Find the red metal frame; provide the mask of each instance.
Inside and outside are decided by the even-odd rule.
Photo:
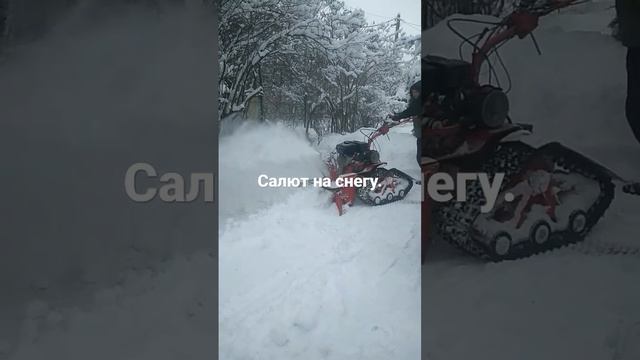
[[[370,133],[368,141],[369,147],[377,137],[387,134],[391,128],[408,122],[413,121],[413,117],[408,118],[397,121],[384,123],[381,127],[377,129],[371,134]]]
[[[550,0],[544,8],[536,11],[532,10],[524,10],[516,11],[505,18],[503,22],[494,29],[489,37],[484,41],[483,45],[475,49],[472,55],[471,72],[472,80],[476,86],[480,86],[480,70],[489,53],[498,45],[517,36],[522,39],[533,32],[537,27],[539,22],[539,18],[552,12],[559,9],[576,4],[580,0]],[[431,211],[432,205],[430,200],[427,195],[422,202],[422,217],[421,221],[422,225],[422,263],[425,263],[431,228]],[[431,165],[422,167],[424,186],[428,183],[428,179],[434,172],[438,171],[438,166]],[[483,137],[488,134],[478,134],[479,137]],[[444,129],[441,131],[451,131],[451,129]],[[423,139],[428,138],[423,135]]]
[[[339,215],[343,215],[345,205],[352,205],[356,197],[356,187],[344,187],[334,193],[333,200],[338,209]],[[380,136],[387,134],[391,128],[408,122],[413,120],[413,118],[409,118],[391,122],[385,122],[383,125],[368,136],[368,145],[371,149],[371,144]],[[330,159],[325,162],[329,169],[329,176],[333,182],[336,180],[338,176],[343,175],[337,173],[337,164],[335,163],[335,159]],[[375,164],[371,164],[368,170],[373,170],[373,169],[386,164],[385,162],[380,162]],[[352,172],[352,166],[350,166],[344,169],[346,174]],[[386,186],[395,186],[395,184],[389,184]],[[354,174],[349,176],[350,177],[358,176]]]
[[[482,65],[487,58],[490,51],[500,44],[516,36],[521,39],[532,33],[538,27],[539,18],[556,10],[576,4],[578,0],[550,0],[546,8],[542,11],[535,12],[526,10],[516,11],[509,15],[498,28],[492,32],[493,35],[487,38],[482,46],[474,51],[472,58],[472,77],[475,84],[479,86],[479,76]],[[502,27],[501,31],[496,30]]]

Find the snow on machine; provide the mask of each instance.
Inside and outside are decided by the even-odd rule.
[[[336,148],[325,161],[329,172],[329,176],[333,186],[324,188],[333,192],[332,199],[336,206],[340,215],[344,214],[347,206],[352,206],[357,198],[369,205],[376,206],[398,201],[404,199],[414,185],[414,179],[405,173],[395,168],[391,169],[384,168],[385,162],[381,162],[379,152],[372,147],[376,138],[387,134],[391,128],[412,120],[408,119],[399,121],[387,122],[367,136],[368,142],[348,140],[336,145]],[[356,178],[372,180],[368,181],[353,182]],[[375,180],[375,187],[369,186]]]
[[[521,39],[532,34],[540,17],[558,9],[580,3],[574,0],[536,1],[523,1],[514,12],[501,21],[496,22],[462,19],[449,19],[448,27],[474,49],[471,62],[427,55],[422,61],[424,107],[422,164],[422,171],[425,179],[436,172],[446,172],[454,175],[461,172],[482,172],[492,177],[497,173],[505,174],[496,205],[487,214],[481,211],[485,198],[479,180],[466,181],[467,201],[432,202],[428,198],[423,206],[423,260],[431,225],[442,239],[471,254],[492,261],[522,258],[582,241],[603,216],[615,196],[615,184],[621,184],[625,193],[638,194],[640,185],[625,180],[600,164],[556,142],[535,148],[521,141],[523,137],[529,135],[533,129],[532,125],[513,123],[509,116],[509,102],[505,92],[498,86],[479,84],[481,66],[505,42],[517,36]],[[465,37],[452,26],[455,21],[479,23],[490,26],[475,36]]]

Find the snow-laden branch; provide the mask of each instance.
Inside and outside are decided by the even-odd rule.
[[[266,112],[278,118],[300,119],[307,126],[315,127],[314,122],[323,119],[330,121],[332,131],[342,131],[381,116],[398,105],[394,99],[398,88],[408,88],[407,81],[415,66],[405,59],[411,57],[419,60],[419,44],[411,37],[396,33],[391,21],[373,26],[368,24],[362,11],[347,9],[340,0],[227,0],[234,7],[224,10],[228,17],[221,22],[221,52],[220,60],[221,78],[221,111],[226,113],[240,109],[246,109],[249,100],[256,96],[265,96]]]

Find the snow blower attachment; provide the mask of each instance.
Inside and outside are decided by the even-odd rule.
[[[468,196],[464,202],[451,201],[429,204],[429,216],[423,215],[423,221],[434,222],[423,228],[433,228],[442,239],[471,254],[492,261],[522,258],[582,241],[603,216],[614,198],[616,183],[621,184],[623,193],[640,195],[640,185],[623,179],[598,163],[556,142],[535,148],[522,142],[521,138],[531,133],[532,125],[512,123],[508,116],[509,102],[500,86],[480,85],[479,78],[482,64],[503,43],[516,36],[520,38],[530,35],[537,25],[539,17],[566,6],[575,5],[577,1],[529,1],[521,1],[521,7],[498,23],[475,21],[494,26],[475,36],[473,42],[452,27],[451,23],[469,21],[464,19],[452,19],[448,21],[449,28],[474,48],[471,62],[428,56],[424,58],[422,66],[426,124],[423,128],[422,170],[425,180],[437,170],[454,174],[461,172],[479,172],[488,174],[491,179],[497,173],[505,174],[495,206],[487,214],[480,211],[486,200],[479,180],[467,181],[465,192]],[[423,232],[423,238],[430,235]]]
[[[404,199],[413,186],[414,182],[412,177],[397,169],[386,169],[382,167],[388,163],[380,161],[379,153],[371,147],[377,137],[387,134],[392,127],[411,121],[410,119],[396,122],[386,122],[379,128],[369,135],[367,142],[357,141],[347,141],[340,143],[325,162],[329,171],[329,176],[333,185],[324,188],[333,192],[332,199],[336,206],[340,215],[344,214],[346,207],[353,205],[357,197],[366,204],[374,206],[383,205]],[[357,178],[362,179],[368,179],[368,181],[353,181]]]

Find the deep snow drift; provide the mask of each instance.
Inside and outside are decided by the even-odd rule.
[[[575,359],[592,360],[640,358],[640,288],[636,285],[640,272],[640,257],[636,255],[606,255],[604,249],[640,249],[637,220],[640,215],[640,199],[618,193],[613,204],[588,238],[585,244],[524,260],[494,264],[480,263],[441,244],[436,243],[422,272],[424,326],[422,330],[424,352],[430,360],[454,360],[483,359],[500,360]],[[640,170],[637,166],[640,147],[632,136],[624,115],[625,79],[625,49],[608,35],[606,26],[615,14],[612,1],[602,1],[544,17],[536,34],[544,55],[538,56],[531,41],[514,39],[502,48],[501,53],[513,79],[513,89],[510,94],[513,121],[533,124],[535,133],[530,142],[537,145],[555,139],[605,164],[626,177],[640,178]],[[459,42],[443,23],[423,34],[424,52],[457,58]],[[460,25],[467,35],[481,30],[479,25]]]
[[[261,173],[271,176],[321,176],[321,156],[301,141],[302,137],[280,126],[248,128],[222,142],[220,155],[222,160],[220,172],[232,176],[226,181],[241,183],[242,187],[226,187],[230,201],[262,206],[251,214],[238,213],[222,220],[220,234],[220,341],[221,359],[418,359],[420,350],[419,211],[420,186],[415,186],[407,198],[400,202],[379,207],[355,206],[340,218],[335,207],[329,200],[329,193],[319,188],[260,189],[257,185],[257,176]],[[378,141],[382,159],[416,177],[420,174],[414,160],[415,141],[408,127],[401,127]],[[345,139],[362,140],[362,134],[326,137],[317,149],[322,153]],[[265,155],[254,155],[259,158],[247,160],[244,147],[254,143]],[[252,175],[249,179],[236,178],[236,175]],[[223,202],[221,208],[232,209]],[[259,135],[260,142],[253,141]]]

